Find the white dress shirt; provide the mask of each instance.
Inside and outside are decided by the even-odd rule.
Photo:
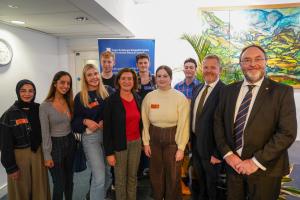
[[[205,103],[210,94],[218,82],[219,81],[219,77],[216,81],[210,84],[207,84],[205,81],[205,85],[202,88],[195,100],[193,111],[193,115],[192,128],[192,132],[195,133],[195,129],[196,117],[198,105],[201,98],[202,94],[205,89],[207,85],[209,85],[206,97],[205,98],[203,104],[203,108],[205,105]]]
[[[248,91],[249,90],[248,85],[255,85],[255,86],[252,90],[252,96],[245,122],[244,126],[244,130],[246,126],[255,101],[257,95],[262,83],[264,79],[263,77],[262,79],[255,83],[254,84],[250,83],[245,79],[240,89],[235,108],[234,121],[235,122],[238,111],[241,104],[245,96]],[[252,158],[252,159],[257,166],[263,170],[266,170],[266,168],[257,161],[255,157]],[[243,148],[244,142],[244,137],[242,137],[242,144],[241,148],[236,151],[239,156],[241,156]],[[224,157],[224,158],[233,153],[233,152],[229,151]]]

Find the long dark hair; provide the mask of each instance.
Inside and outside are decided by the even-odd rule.
[[[66,101],[71,114],[72,115],[73,115],[74,105],[73,97],[72,82],[72,78],[70,74],[68,72],[64,71],[60,71],[56,73],[53,78],[48,94],[45,100],[46,101],[50,101],[52,102],[54,100],[56,89],[55,85],[60,78],[64,76],[68,76],[70,79],[70,87],[69,91],[65,94],[63,96]]]

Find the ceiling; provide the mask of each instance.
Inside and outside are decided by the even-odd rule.
[[[100,5],[93,0],[0,0],[0,22],[6,23],[12,25],[11,21],[16,20],[25,22],[25,25],[18,25],[56,36],[64,38],[89,37],[103,37],[107,38],[126,37],[133,37],[132,31],[130,31]],[[77,21],[75,17],[85,17],[89,20],[81,21]],[[17,6],[19,8],[10,8],[9,5]]]

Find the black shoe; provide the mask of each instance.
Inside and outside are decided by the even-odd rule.
[[[115,196],[115,192],[113,184],[106,192],[106,195],[105,200],[115,200],[116,199]]]
[[[86,195],[86,200],[90,200],[90,189]]]

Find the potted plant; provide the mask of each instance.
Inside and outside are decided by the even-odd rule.
[[[278,199],[279,200],[286,200],[287,198],[287,196],[291,196],[300,198],[300,190],[292,186],[285,185],[287,184],[285,183],[289,183],[293,181],[292,177],[291,179],[290,176],[290,175],[293,169],[293,164],[290,169],[290,174],[282,178],[281,184],[281,188],[280,195]]]

